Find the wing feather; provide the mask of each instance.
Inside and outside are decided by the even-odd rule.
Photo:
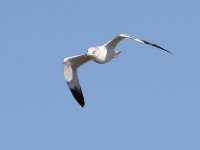
[[[70,90],[73,96],[79,104],[83,107],[85,103],[84,100],[83,94],[81,88],[78,77],[77,72],[78,67],[79,67],[89,61],[90,61],[90,59],[87,55],[83,54],[85,55],[81,55],[69,57],[64,59],[64,64],[63,62],[64,68],[64,74],[65,80],[66,80]]]
[[[165,51],[169,53],[171,53],[171,52],[165,49],[158,45],[147,41],[133,36],[124,34],[120,34],[108,42],[104,45],[106,48],[111,50],[115,49],[115,48],[120,41],[126,38],[132,39],[136,41],[144,43],[155,47]]]

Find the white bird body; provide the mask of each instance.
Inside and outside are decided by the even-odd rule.
[[[118,52],[111,49],[109,50],[103,45],[104,46],[100,46],[89,48],[88,51],[87,56],[89,56],[93,61],[97,63],[102,64],[106,63],[110,61],[115,57],[116,57],[117,53]]]
[[[64,59],[64,76],[70,89],[72,94],[79,104],[83,107],[85,103],[80,84],[78,78],[77,71],[78,67],[82,65],[91,60],[92,60],[97,63],[102,64],[106,63],[117,57],[121,52],[122,51],[116,51],[115,48],[120,41],[126,38],[132,39],[137,41],[140,42],[156,47],[160,49],[168,52],[171,53],[171,52],[157,45],[142,39],[134,37],[129,35],[123,34],[119,34],[119,35],[115,37],[115,38],[107,42],[106,44],[99,46],[89,48],[87,54],[80,55],[69,57]]]

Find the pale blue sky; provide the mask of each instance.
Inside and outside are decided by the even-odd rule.
[[[0,150],[7,150],[101,150],[120,150],[125,149],[134,150],[200,150],[200,69],[200,58],[199,33],[200,21],[199,17],[200,11],[200,2],[196,0],[185,1],[177,0],[162,1],[158,0],[145,1],[125,0],[121,1],[109,0],[96,1],[88,0],[81,1],[75,0],[36,0],[32,1],[22,0],[1,0],[0,5],[0,66],[1,70],[0,87]],[[118,58],[104,65],[99,65],[91,62],[79,69],[79,76],[86,103],[85,108],[81,108],[72,96],[64,80],[62,64],[64,57],[85,53],[88,47],[103,44],[120,33],[125,33],[140,37],[158,44],[174,53],[172,55],[150,46],[129,40],[125,40],[119,44],[117,49],[123,51]]]

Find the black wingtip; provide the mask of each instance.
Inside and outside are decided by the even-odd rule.
[[[172,52],[163,48],[159,46],[156,48],[159,48],[171,54],[174,54]]]
[[[172,52],[161,47],[157,45],[153,44],[152,46],[154,46],[163,50],[171,54],[174,54]]]
[[[157,45],[144,40],[141,40],[146,44],[148,44],[155,47],[165,51],[171,54],[173,54],[173,53],[165,49],[160,46]]]
[[[83,95],[81,88],[73,87],[75,88],[70,88],[70,90],[73,96],[80,105],[82,107],[84,107],[85,103]]]

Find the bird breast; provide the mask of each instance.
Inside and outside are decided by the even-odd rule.
[[[103,47],[98,47],[95,53],[91,58],[94,62],[101,64],[103,64],[111,60],[111,59],[108,58],[107,55],[108,57],[108,53],[107,49],[106,49]]]

